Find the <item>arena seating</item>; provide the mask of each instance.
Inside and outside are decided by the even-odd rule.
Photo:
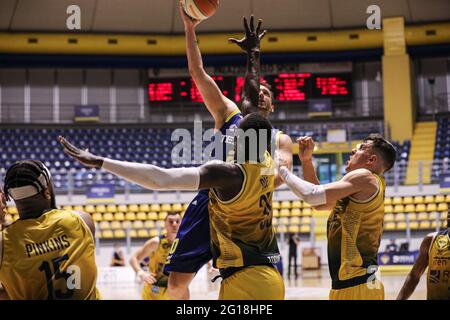
[[[187,207],[188,203],[156,204],[90,204],[74,206],[68,205],[61,208],[88,212],[97,223],[97,235],[103,239],[118,239],[126,237],[127,230],[129,230],[131,238],[148,238],[164,232],[164,219],[168,212],[175,211],[183,214]],[[385,200],[385,217],[384,224],[385,232],[394,231],[402,231],[406,229],[408,218],[411,230],[425,230],[430,231],[435,230],[438,222],[441,228],[445,228],[448,210],[450,206],[450,195],[430,195],[426,196],[388,197]],[[316,211],[302,201],[295,200],[293,201],[273,201],[273,224],[277,233],[286,232],[305,234],[309,234],[311,230],[311,223]],[[18,218],[17,209],[13,207],[8,207],[6,221],[13,221]]]
[[[441,118],[437,120],[438,125],[436,135],[435,147],[434,156],[435,164],[432,169],[432,181],[438,181],[446,162],[448,169],[450,166],[450,118]],[[441,166],[436,162],[441,162],[444,164]]]

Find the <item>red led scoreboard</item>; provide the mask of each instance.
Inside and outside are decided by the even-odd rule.
[[[264,79],[271,85],[275,101],[292,102],[308,101],[308,99],[329,98],[333,100],[350,100],[352,96],[352,80],[351,73],[323,74],[299,73],[282,73],[275,75],[265,75]],[[148,89],[148,96],[150,105],[168,102],[199,103],[203,102],[199,91],[192,79],[188,77],[181,78],[157,78],[149,80]],[[242,89],[244,85],[244,78],[232,76],[213,76],[213,78],[225,96],[237,102],[240,100]]]

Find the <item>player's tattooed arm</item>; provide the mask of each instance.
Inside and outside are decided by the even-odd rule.
[[[244,114],[246,114],[257,111],[259,106],[260,76],[260,42],[267,32],[266,30],[261,31],[262,20],[260,18],[255,29],[254,16],[252,15],[250,19],[250,25],[248,22],[246,17],[244,17],[244,21],[245,37],[239,40],[230,37],[229,41],[238,45],[243,51],[247,53],[247,67],[245,80],[242,97],[242,110]]]
[[[428,253],[435,233],[431,233],[426,236],[422,242],[419,250],[419,254],[411,270],[407,276],[405,280],[404,284],[399,293],[396,300],[406,300],[411,296],[420,280],[421,277],[425,271],[428,266],[429,257]]]

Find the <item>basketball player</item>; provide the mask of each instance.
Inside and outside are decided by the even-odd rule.
[[[50,172],[42,162],[30,160],[16,162],[7,170],[4,183],[4,192],[7,198],[14,200],[19,214],[19,219],[2,230],[0,237],[0,281],[10,299],[99,299],[99,294],[96,288],[97,270],[94,252],[94,223],[88,214],[56,209],[55,198]]]
[[[59,140],[67,154],[86,166],[103,169],[127,180],[152,190],[193,190],[210,189],[208,200],[208,207],[211,224],[211,235],[214,266],[219,268],[224,279],[221,284],[220,299],[256,299],[263,300],[284,298],[284,285],[283,280],[273,264],[278,262],[280,256],[273,226],[271,205],[274,186],[273,162],[270,154],[271,132],[272,127],[267,119],[257,113],[252,113],[243,118],[236,133],[236,148],[235,159],[240,159],[241,150],[245,150],[245,160],[242,165],[235,162],[211,161],[199,167],[170,169],[165,169],[154,166],[107,159],[76,148],[61,136]],[[258,141],[251,141],[244,136],[253,129]],[[263,149],[260,142],[266,144]]]
[[[339,181],[321,185],[316,175],[312,160],[312,155],[314,148],[314,141],[309,137],[302,137],[298,139],[299,147],[299,155],[302,165],[304,180],[294,175],[285,167],[281,166],[279,172],[291,190],[303,200],[319,210],[332,209],[327,225],[328,249],[328,260],[330,273],[332,280],[332,289],[330,293],[330,299],[335,300],[361,300],[384,299],[384,291],[383,284],[374,276],[377,269],[377,254],[383,229],[385,181],[381,175],[391,169],[396,159],[396,148],[379,134],[371,134],[352,152],[349,160],[346,164],[346,175]]]
[[[5,219],[6,213],[6,199],[4,195],[3,191],[0,186],[0,229],[3,230],[3,228],[7,226],[7,223]],[[0,300],[4,300],[8,298],[4,289],[1,283],[0,284]]]
[[[129,262],[131,266],[139,278],[144,284],[142,295],[142,300],[167,300],[167,277],[163,272],[163,268],[168,254],[176,235],[182,218],[178,212],[168,212],[168,213],[165,219],[165,226],[166,234],[149,239],[139,250],[134,253]],[[143,270],[140,264],[146,257],[149,257],[149,271],[147,272]]]
[[[171,299],[189,299],[189,285],[200,268],[211,259],[208,212],[208,190],[202,190],[191,202],[183,218],[177,237],[177,246],[172,249],[168,259],[164,271],[169,274],[168,290]],[[234,102],[224,96],[215,82],[207,73],[203,67],[202,57],[196,38],[196,26],[201,22],[192,19],[185,14],[180,2],[180,14],[183,20],[185,30],[188,65],[190,74],[198,88],[208,110],[214,119],[216,129],[226,136],[226,131],[237,127],[243,116],[253,112],[257,112],[267,118],[273,110],[272,94],[267,83],[263,82],[259,87],[257,99],[257,104],[247,103],[245,96],[251,92],[248,88],[249,79],[246,78],[243,94],[242,113]],[[255,29],[253,15],[249,25],[244,17],[245,36],[242,40],[230,39],[230,41],[240,46],[247,55],[247,75],[252,73],[256,67],[259,75],[260,57],[260,40],[265,36],[265,31],[260,31],[261,19]],[[277,148],[279,156],[283,158],[290,168],[292,164],[292,142],[290,137],[276,130],[272,133],[273,139],[273,144]],[[275,187],[283,183],[280,178],[276,176]],[[232,143],[233,139],[224,140]]]
[[[406,300],[412,295],[420,279],[428,266],[427,281],[427,300],[450,300],[450,240],[449,236],[450,226],[450,214],[447,212],[447,229],[441,230],[440,232],[428,234],[422,241],[417,259],[413,267],[408,275],[402,288],[397,298],[399,300]]]

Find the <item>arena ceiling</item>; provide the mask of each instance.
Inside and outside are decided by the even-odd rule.
[[[214,17],[204,22],[199,28],[200,32],[240,31],[242,27],[241,16],[253,13],[264,20],[265,27],[271,30],[300,30],[356,28],[365,26],[368,15],[365,11],[370,4],[380,5],[382,17],[403,16],[407,24],[442,21],[450,21],[450,0],[444,0],[221,0],[219,9]],[[70,5],[75,4],[80,6],[82,32],[97,33],[180,33],[184,30],[178,12],[178,0],[0,0],[0,32],[68,32],[66,25],[67,14],[65,9]]]

